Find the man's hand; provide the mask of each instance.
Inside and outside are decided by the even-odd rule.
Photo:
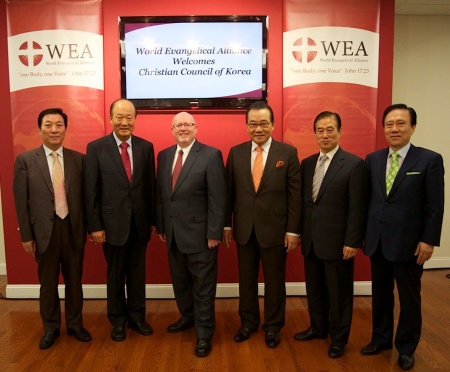
[[[284,245],[286,248],[286,252],[289,252],[295,249],[299,244],[299,237],[294,235],[285,234]]]
[[[221,242],[220,240],[208,239],[208,247],[209,249],[213,249],[219,246]]]
[[[91,234],[93,242],[97,244],[98,243],[103,243],[106,241],[106,237],[105,230],[101,230],[101,231],[92,232]]]
[[[419,242],[419,243],[416,250],[414,255],[417,256],[417,264],[422,265],[428,260],[430,259],[434,251],[434,246],[428,244],[423,242]]]
[[[26,253],[27,253],[33,256],[33,257],[35,256],[36,248],[36,244],[35,240],[29,240],[31,241],[22,242],[22,245]]]
[[[232,240],[232,230],[228,229],[224,229],[223,232],[223,241],[226,245],[228,249],[230,244]]]
[[[343,251],[343,259],[346,260],[347,260],[356,256],[358,249],[359,248],[353,248],[348,246],[344,246]]]

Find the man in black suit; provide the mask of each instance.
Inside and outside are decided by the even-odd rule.
[[[181,315],[180,319],[168,327],[168,333],[180,332],[195,326],[197,341],[195,349],[196,357],[206,357],[211,352],[211,341],[215,328],[215,299],[217,279],[217,260],[218,248],[222,238],[226,198],[225,172],[221,153],[218,149],[202,144],[196,140],[197,127],[193,116],[186,112],[181,112],[174,116],[171,130],[177,144],[160,152],[158,156],[157,185],[157,230],[162,241],[166,242],[168,250],[169,264],[176,301]]]
[[[364,355],[373,355],[392,348],[394,321],[394,281],[398,291],[401,309],[395,339],[395,346],[399,353],[398,363],[401,368],[407,370],[414,366],[414,354],[420,338],[422,321],[420,289],[424,263],[429,260],[434,250],[434,246],[439,246],[442,226],[444,205],[444,174],[443,159],[440,154],[411,144],[410,140],[416,128],[417,116],[414,109],[403,104],[393,104],[384,111],[382,122],[389,147],[369,154],[366,159],[370,175],[370,183],[371,189],[365,243],[365,254],[370,255],[372,274],[372,307],[373,325],[371,342],[360,351]]]
[[[125,325],[143,335],[150,335],[154,332],[151,327],[145,320],[145,268],[146,248],[151,235],[155,229],[155,173],[153,144],[132,134],[137,114],[134,106],[129,100],[119,99],[110,105],[110,119],[113,129],[112,133],[88,144],[86,156],[86,206],[88,229],[95,243],[102,243],[107,265],[107,315],[112,327],[111,338],[115,341],[122,341],[126,338]],[[125,283],[127,292],[125,297]]]
[[[260,261],[263,269],[265,284],[264,313],[264,323],[262,327],[266,334],[265,341],[268,348],[274,348],[280,343],[280,331],[285,323],[285,308],[286,300],[285,277],[287,252],[298,247],[301,216],[301,182],[300,167],[296,148],[274,140],[271,135],[274,129],[274,116],[271,107],[264,102],[256,102],[248,107],[246,114],[247,131],[252,140],[231,148],[227,162],[227,206],[224,235],[224,242],[229,245],[232,234],[237,244],[239,275],[239,314],[241,321],[241,326],[234,336],[236,342],[246,341],[252,332],[258,329],[260,322],[258,295],[258,278]]]
[[[330,333],[331,343],[328,352],[329,357],[337,358],[342,356],[349,338],[353,307],[354,258],[363,243],[367,207],[368,177],[364,160],[340,148],[339,141],[342,132],[341,119],[337,113],[324,111],[315,118],[313,128],[320,151],[302,161],[302,217],[301,244],[304,257],[307,296],[310,319],[310,327],[306,330],[295,334],[294,339],[298,341],[306,341],[318,338],[326,338]]]
[[[65,288],[65,315],[68,334],[73,335],[81,342],[90,342],[92,338],[88,331],[84,328],[82,318],[83,296],[81,283],[86,233],[84,207],[84,192],[83,188],[85,159],[84,154],[62,147],[68,122],[67,116],[60,108],[49,108],[41,112],[38,117],[38,124],[43,143],[39,148],[19,154],[15,160],[13,192],[22,245],[25,251],[35,257],[38,265],[38,275],[41,286],[39,300],[40,312],[44,328],[44,334],[39,343],[41,349],[48,349],[60,334],[61,312],[58,291],[59,276],[61,271],[64,278]]]

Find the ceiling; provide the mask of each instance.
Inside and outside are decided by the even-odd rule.
[[[450,16],[450,0],[395,0],[395,15],[422,15],[433,16],[431,15],[440,16],[445,15]]]

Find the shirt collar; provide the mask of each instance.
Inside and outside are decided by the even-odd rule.
[[[44,145],[43,146],[45,153],[46,157],[48,157],[53,151],[53,150]],[[55,151],[57,153],[59,157],[63,158],[63,146],[62,146]]]
[[[117,146],[121,146],[119,145],[123,142],[129,143],[128,144],[131,149],[132,145],[132,140],[131,142],[132,135],[130,135],[130,137],[125,141],[120,140],[116,135],[114,131],[113,134],[113,135],[116,142]]]
[[[261,146],[264,152],[268,153],[269,150],[272,142],[272,137],[268,137],[270,138],[263,144]],[[252,152],[255,151],[256,147],[260,146],[253,141],[252,142]]]
[[[339,148],[339,145],[337,145],[335,149],[332,150],[325,154],[321,151],[320,150],[319,157],[319,159],[322,155],[326,155],[330,161],[331,160],[332,160],[334,156],[337,152]]]
[[[409,143],[400,149],[396,151],[399,156],[404,159],[406,156],[411,146],[411,144]],[[391,155],[394,151],[390,146],[389,149],[388,157],[391,157]]]
[[[194,139],[191,144],[184,148],[181,148],[178,143],[177,146],[176,153],[180,152],[179,151],[179,150],[183,150],[183,154],[185,154],[189,153],[192,147],[196,140],[197,139]]]

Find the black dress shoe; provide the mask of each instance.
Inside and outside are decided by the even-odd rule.
[[[294,339],[297,341],[308,341],[314,339],[319,339],[317,338],[323,339],[327,338],[327,335],[323,336],[313,331],[313,330],[311,327],[307,329],[307,330],[299,332],[294,335]]]
[[[67,328],[67,333],[70,335],[74,335],[78,341],[84,342],[88,342],[92,341],[92,339],[91,334],[84,328],[82,327],[78,329]]]
[[[168,326],[167,331],[169,333],[176,333],[181,332],[193,327],[194,325],[194,320],[187,320],[179,319],[179,320],[172,324]]]
[[[267,347],[271,348],[275,348],[280,342],[280,334],[277,332],[270,331],[266,333],[265,340]]]
[[[375,355],[384,350],[388,350],[392,349],[392,344],[388,343],[375,344],[371,342],[367,345],[361,349],[361,354],[366,355]]]
[[[142,322],[135,323],[133,322],[128,322],[128,326],[129,328],[134,330],[140,334],[146,336],[153,334],[153,330],[151,326],[147,323],[144,321]]]
[[[398,365],[404,370],[409,370],[413,368],[415,361],[414,356],[413,354],[409,355],[404,354],[400,354],[398,360]]]
[[[344,353],[345,347],[343,346],[333,346],[333,345],[329,347],[328,354],[329,357],[334,359],[337,358],[341,357]]]
[[[254,332],[254,331],[246,327],[241,327],[236,333],[234,336],[234,341],[237,342],[241,342],[245,341],[249,338],[251,333]]]
[[[47,349],[53,345],[55,340],[60,334],[60,330],[58,329],[52,332],[45,332],[41,339],[40,338],[39,348],[42,349]]]
[[[111,339],[114,341],[121,341],[125,340],[126,336],[125,325],[123,324],[119,324],[121,325],[114,325],[111,332]]]
[[[198,357],[205,357],[209,355],[211,351],[212,347],[211,343],[211,339],[207,338],[197,338],[197,343],[195,347],[195,355]]]

